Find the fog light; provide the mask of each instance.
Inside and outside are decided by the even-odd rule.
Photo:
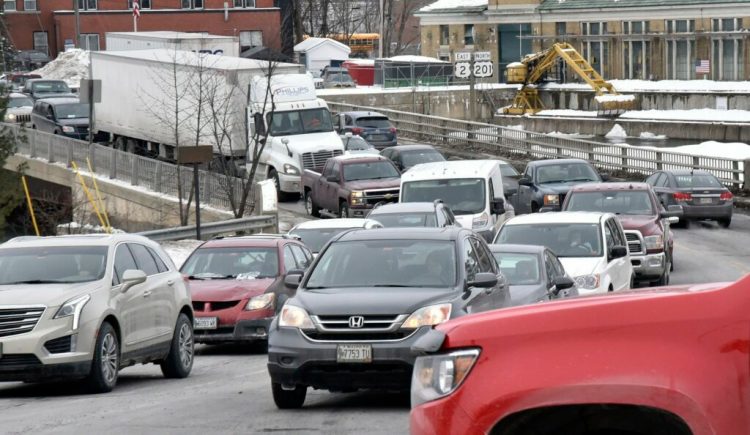
[[[256,334],[260,336],[266,336],[267,334],[266,330],[264,327],[260,327],[256,329]]]
[[[293,358],[291,357],[282,357],[281,359],[281,363],[285,365],[288,365],[292,364],[293,360]]]

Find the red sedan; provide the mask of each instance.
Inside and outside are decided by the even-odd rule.
[[[219,239],[206,242],[198,247],[184,263],[180,271],[189,278],[195,317],[195,342],[200,343],[237,342],[250,342],[267,339],[269,326],[277,310],[295,292],[284,285],[284,275],[291,270],[305,270],[312,260],[312,254],[298,239],[291,236],[260,235],[254,236]]]
[[[475,314],[442,324],[413,347],[422,353],[415,364],[412,386],[411,434],[582,435],[609,434],[628,435],[670,434],[675,435],[750,435],[750,275],[735,283],[676,287],[581,298]]]

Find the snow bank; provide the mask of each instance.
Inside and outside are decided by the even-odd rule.
[[[181,240],[179,241],[166,241],[161,243],[162,247],[172,259],[176,266],[179,268],[193,251],[197,247],[203,242],[196,240]]]
[[[594,138],[594,135],[583,134],[579,133],[565,133],[557,131],[553,131],[553,132],[546,133],[550,136],[563,138],[576,139],[589,139]]]
[[[395,56],[385,59],[395,62],[402,62],[425,63],[449,63],[447,62],[436,58],[416,55],[401,55],[399,56]]]
[[[633,111],[626,112],[620,116],[621,118],[636,119],[678,120],[702,121],[717,122],[739,122],[750,123],[750,111],[744,110],[727,110],[705,109],[693,109],[689,110],[655,110]]]
[[[750,81],[741,81],[737,82],[725,81],[701,80],[667,80],[657,81],[635,80],[608,80],[618,92],[739,92],[746,93],[750,92]],[[580,83],[567,83],[561,84],[549,83],[544,86],[545,89],[559,89],[588,90],[592,89],[586,84]]]
[[[647,140],[666,140],[668,136],[664,135],[657,135],[653,133],[649,132],[642,132],[640,135],[640,139]]]
[[[635,95],[601,95],[594,98],[597,103],[618,102],[631,102],[635,101]]]
[[[487,6],[488,4],[488,0],[438,0],[431,4],[424,7],[419,10],[419,12],[429,12],[439,10],[462,8],[469,8]]]
[[[691,145],[686,145],[667,149],[673,151],[698,156],[705,156],[720,157],[734,159],[750,159],[750,145],[738,142],[732,143],[725,143],[714,141],[707,141],[699,144]]]
[[[79,88],[81,79],[87,78],[88,74],[90,59],[89,52],[79,49],[73,49],[59,54],[57,58],[43,67],[32,72],[38,74],[47,79],[58,79],[65,80],[71,88]]]
[[[615,124],[612,128],[605,136],[606,138],[613,139],[626,138],[627,134],[623,127],[618,124]]]
[[[597,111],[583,111],[567,109],[551,109],[549,110],[543,110],[537,113],[537,115],[542,116],[547,116],[570,117],[597,117]]]

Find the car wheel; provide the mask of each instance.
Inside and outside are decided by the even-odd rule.
[[[347,202],[342,201],[339,206],[339,217],[342,218],[348,218],[349,216],[349,207]]]
[[[658,280],[653,283],[653,285],[658,286],[665,286],[669,285],[670,280],[670,276],[671,264],[670,267],[666,267],[662,275]]]
[[[292,390],[284,390],[280,383],[272,383],[272,390],[274,402],[279,409],[298,409],[302,407],[305,401],[307,388],[306,386],[298,385]]]
[[[724,228],[729,228],[729,227],[731,223],[731,217],[727,218],[723,218],[718,220],[719,225]]]
[[[273,180],[276,188],[278,201],[283,201],[287,199],[287,195],[286,193],[281,191],[280,179],[279,178],[277,171],[274,169],[270,169],[268,178]]]
[[[539,212],[539,205],[534,202],[532,202],[531,207],[531,213],[535,213]]]
[[[673,256],[673,253],[671,253],[669,257],[670,267],[670,272],[674,271],[675,267]]]
[[[190,373],[193,365],[194,355],[194,340],[193,327],[187,315],[181,313],[178,318],[171,344],[169,354],[165,360],[160,364],[163,375],[167,378],[186,378]]]
[[[116,332],[109,322],[104,322],[98,332],[94,348],[94,353],[91,370],[85,382],[88,389],[94,393],[103,393],[111,391],[116,384],[118,376],[120,352],[119,343]]]
[[[305,191],[305,209],[307,213],[311,216],[316,217],[320,217],[319,209],[314,202],[310,191]]]

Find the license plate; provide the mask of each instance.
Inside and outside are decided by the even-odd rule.
[[[216,317],[196,317],[194,323],[194,328],[202,330],[211,329],[216,329],[218,323]]]
[[[711,204],[713,202],[712,198],[700,198],[699,204]]]
[[[372,363],[372,345],[337,345],[337,362],[342,363]]]
[[[379,141],[385,140],[387,139],[385,135],[379,134],[373,134],[375,135],[370,135],[369,138],[371,140],[381,140]]]

